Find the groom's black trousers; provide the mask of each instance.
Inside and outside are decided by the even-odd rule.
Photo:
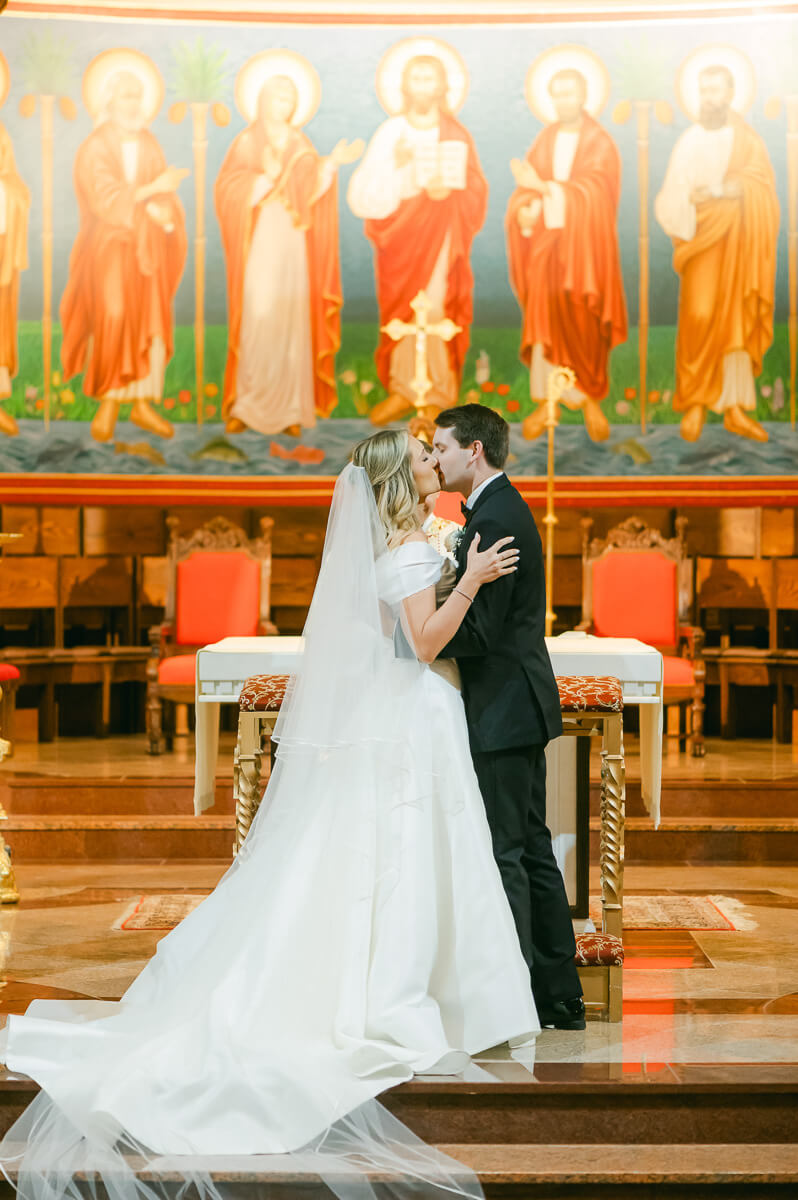
[[[523,955],[530,969],[533,992],[538,1008],[544,1008],[552,1002],[581,996],[582,990],[574,962],[575,940],[564,882],[553,853],[550,833],[546,823],[546,768],[544,746],[535,745],[472,754],[474,764],[492,836],[494,854],[514,918]]]

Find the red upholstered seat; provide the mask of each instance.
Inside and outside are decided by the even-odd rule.
[[[0,683],[16,681],[20,679],[20,673],[17,667],[7,663],[0,663]]]
[[[290,676],[274,674],[254,676],[246,680],[239,696],[239,711],[251,711],[274,712],[279,711],[283,701]]]
[[[593,631],[597,636],[618,637],[633,637],[655,646],[675,646],[678,642],[678,595],[676,562],[655,551],[614,550],[593,564]]]
[[[623,710],[622,685],[616,677],[558,676],[556,680],[559,689],[561,709],[567,712],[619,712]]]
[[[576,938],[576,953],[575,960],[577,965],[586,967],[601,966],[622,966],[624,961],[624,949],[622,939],[616,936],[599,932],[578,934]]]
[[[180,685],[195,685],[196,654],[174,655],[161,660],[158,666],[158,683]]]
[[[175,617],[176,642],[180,645],[206,645],[230,636],[256,636],[258,632],[261,564],[248,554],[225,551],[201,551],[193,554],[177,564],[177,591]]]
[[[663,681],[665,687],[693,687],[695,680],[693,665],[690,660],[682,657],[665,655],[663,659]]]

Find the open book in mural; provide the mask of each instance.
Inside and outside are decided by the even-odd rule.
[[[797,282],[784,220],[796,109],[784,51],[795,21],[764,21],[754,44],[741,23],[670,25],[652,31],[586,28],[577,44],[539,26],[391,29],[314,23],[299,26],[169,23],[93,18],[89,40],[75,21],[4,14],[0,81],[0,467],[5,471],[274,475],[334,475],[367,428],[431,415],[450,404],[477,400],[500,411],[512,424],[510,473],[531,476],[543,471],[546,380],[553,366],[571,367],[576,382],[560,403],[556,471],[567,476],[793,474],[798,456],[796,427]],[[422,291],[426,298],[426,328],[419,333],[412,305]],[[426,391],[419,395],[419,348],[422,335]]]

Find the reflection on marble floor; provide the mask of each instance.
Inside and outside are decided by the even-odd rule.
[[[194,736],[177,740],[172,751],[157,757],[148,755],[146,737],[142,735],[112,737],[99,744],[94,738],[63,738],[50,743],[17,742],[14,758],[5,763],[4,771],[53,777],[183,779],[194,777]],[[795,780],[798,785],[798,746],[783,745],[766,739],[708,740],[706,757],[697,759],[670,746],[666,739],[663,761],[664,782],[688,781]],[[221,733],[217,778],[231,778],[235,737],[233,733]],[[628,779],[639,780],[639,745],[636,736],[626,735],[625,746]]]
[[[542,1032],[534,1049],[535,1072],[546,1064],[629,1064],[634,1070],[659,1071],[666,1064],[798,1063],[798,866],[627,867],[626,877],[628,891],[721,895],[737,902],[750,928],[732,931],[630,930],[626,938],[625,1015],[621,1026],[591,1021],[585,1033]],[[229,864],[223,861],[189,862],[176,860],[150,863],[21,864],[18,869],[22,904],[0,910],[0,951],[4,960],[0,980],[0,1013],[23,1012],[33,998],[119,997],[154,951],[162,932],[112,930],[113,924],[135,896],[145,893],[210,890]],[[478,1057],[485,1070],[514,1062],[505,1046]]]

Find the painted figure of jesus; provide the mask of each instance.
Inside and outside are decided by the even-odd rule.
[[[266,435],[285,432],[297,437],[303,428],[314,427],[317,415],[328,416],[336,404],[335,357],[340,344],[340,311],[342,303],[338,239],[337,168],[362,152],[362,145],[340,141],[329,156],[321,157],[305,134],[291,124],[299,101],[295,82],[285,75],[273,75],[262,84],[253,121],[233,142],[222,164],[214,192],[227,266],[228,302],[228,348],[223,405],[228,433],[252,428]]]
[[[767,432],[752,414],[756,406],[755,377],[760,373],[765,352],[773,340],[775,275],[779,209],[773,170],[763,140],[731,107],[734,96],[734,77],[728,67],[720,64],[703,69],[698,78],[699,118],[676,142],[655,207],[656,217],[673,242],[673,266],[680,278],[674,409],[682,413],[681,434],[688,442],[699,439],[708,410],[721,414],[727,431],[759,441],[768,441]]]
[[[11,382],[18,369],[17,322],[19,283],[20,272],[27,267],[27,234],[30,193],[17,171],[11,140],[5,128],[0,124],[0,432],[12,436],[18,433],[17,421],[2,407],[2,400],[11,396]]]
[[[627,320],[617,236],[617,216],[621,171],[620,155],[612,137],[585,109],[587,83],[581,72],[570,67],[553,74],[548,88],[557,118],[537,136],[524,161],[513,160],[512,167],[517,185],[508,205],[506,228],[511,281],[523,313],[520,357],[530,370],[530,395],[537,407],[521,427],[526,438],[537,438],[545,426],[548,376],[553,366],[571,367],[577,382],[561,399],[568,406],[582,411],[587,432],[595,442],[609,437],[609,424],[601,406],[609,388],[608,361],[611,348],[627,338]]]
[[[415,55],[406,62],[401,81],[402,109],[378,127],[358,168],[352,173],[347,198],[353,213],[365,221],[365,233],[374,246],[377,295],[381,327],[394,319],[412,320],[411,302],[422,289],[431,302],[430,323],[449,317],[462,329],[449,343],[431,335],[427,343],[428,373],[433,385],[425,400],[425,410],[439,411],[456,403],[470,332],[473,309],[473,277],[470,264],[471,243],[485,220],[488,188],[471,135],[447,107],[448,79],[443,61],[435,55]],[[415,341],[411,334],[395,343],[383,332],[376,353],[377,372],[388,396],[373,409],[370,417],[375,424],[387,424],[412,411],[417,400],[411,383],[415,366]]]

